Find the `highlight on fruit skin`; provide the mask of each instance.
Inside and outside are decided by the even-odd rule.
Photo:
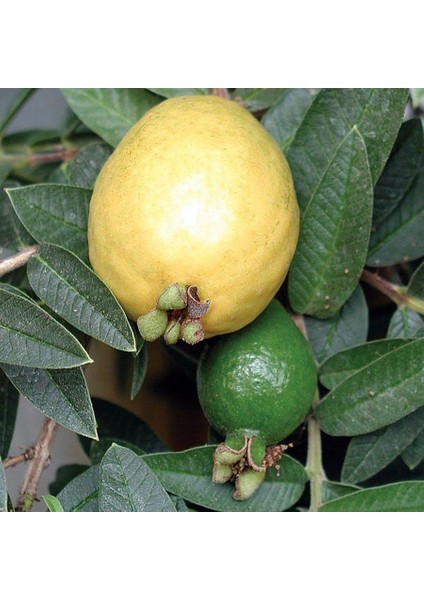
[[[199,400],[203,411],[211,426],[226,439],[215,450],[212,479],[216,483],[235,482],[234,499],[246,500],[258,489],[265,478],[267,470],[277,465],[283,453],[291,445],[285,441],[305,420],[311,408],[317,380],[317,370],[308,343],[289,315],[275,298],[255,321],[238,332],[210,340],[202,353],[197,372],[197,385]]]
[[[147,328],[147,340],[161,329],[167,344],[182,338],[190,343],[239,330],[254,320],[272,300],[285,278],[296,247],[299,231],[299,211],[290,170],[282,151],[272,137],[249,111],[236,102],[215,96],[172,97],[151,108],[127,133],[107,161],[96,181],[90,204],[88,228],[89,256],[93,269],[110,288],[133,321],[138,321],[142,332]],[[168,295],[171,288],[181,296],[195,289],[202,315],[188,316],[195,321],[185,322],[187,305],[171,309]],[[165,315],[153,311],[166,311]]]

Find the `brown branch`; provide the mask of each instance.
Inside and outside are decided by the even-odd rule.
[[[0,277],[25,265],[34,254],[38,251],[39,247],[38,245],[34,245],[22,249],[16,254],[1,261],[0,262]]]
[[[34,448],[32,447],[27,449],[21,454],[11,457],[9,457],[3,460],[2,463],[4,469],[9,468],[30,460],[34,457]]]
[[[231,98],[227,88],[210,88],[210,92],[213,96],[214,95],[224,98],[228,100]]]
[[[25,476],[21,491],[17,510],[23,512],[27,512],[31,511],[37,492],[39,481],[43,471],[49,465],[51,446],[58,428],[58,424],[51,419],[47,418],[44,423],[43,427],[33,448],[34,455],[28,466]]]
[[[380,276],[376,273],[363,269],[361,276],[361,280],[363,281],[375,289],[376,289],[385,295],[398,305],[408,303],[405,295],[398,291],[397,286],[388,281]]]

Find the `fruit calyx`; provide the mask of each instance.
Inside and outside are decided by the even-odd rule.
[[[192,285],[182,285],[175,283],[167,287],[160,295],[154,309],[137,319],[137,326],[141,336],[147,341],[154,341],[163,335],[166,344],[174,344],[180,339],[192,345],[204,340],[204,334],[201,319],[209,309],[210,301],[202,302],[197,293],[197,287]]]
[[[233,498],[237,500],[246,500],[257,490],[265,478],[266,470],[274,466],[279,469],[278,463],[283,453],[294,444],[282,444],[266,446],[260,436],[250,435],[228,435],[225,441],[218,445],[214,453],[213,482],[217,483],[234,482],[235,486]]]

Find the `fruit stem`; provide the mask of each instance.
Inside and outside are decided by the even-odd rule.
[[[307,454],[306,469],[310,483],[310,503],[309,512],[317,512],[322,504],[322,483],[327,479],[322,462],[322,456],[321,433],[318,419],[312,413],[308,420],[308,449]],[[317,387],[312,406],[313,411],[319,403],[319,393]]]

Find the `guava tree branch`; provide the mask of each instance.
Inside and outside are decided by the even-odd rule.
[[[28,164],[34,166],[56,162],[67,161],[72,160],[78,151],[77,146],[68,146],[60,144],[55,144],[50,146],[46,147],[44,151],[34,151],[30,149],[25,149],[21,152],[13,153],[4,153],[0,155],[0,163],[10,164],[12,168],[22,166]]]
[[[0,261],[0,277],[25,265],[34,254],[38,251],[39,247],[38,245],[34,245],[22,249],[16,254]]]
[[[32,447],[27,449],[22,453],[18,455],[6,458],[2,462],[2,464],[4,469],[16,466],[22,463],[32,459],[34,456],[34,448]]]
[[[37,440],[33,448],[34,455],[30,462],[27,470],[25,476],[21,491],[17,510],[23,512],[29,512],[32,508],[35,497],[36,498],[39,481],[43,471],[49,465],[51,446],[58,428],[58,424],[51,419],[47,418],[44,423]]]
[[[364,269],[361,275],[361,280],[382,293],[399,306],[406,306],[414,310],[419,313],[424,315],[424,301],[419,298],[414,297],[408,294],[407,289],[401,286],[399,286],[383,278],[377,273]]]
[[[230,99],[230,95],[227,88],[211,88],[210,91],[211,94],[214,95],[225,98],[229,100]]]
[[[310,484],[310,503],[309,512],[316,512],[322,504],[322,483],[327,479],[322,462],[322,454],[321,433],[318,419],[314,416],[314,411],[319,402],[319,392],[317,387],[312,405],[312,411],[308,418],[307,426],[308,436],[308,445],[306,465],[306,470]],[[295,323],[307,340],[307,331],[305,325],[303,316],[299,314],[293,314],[292,317]]]

